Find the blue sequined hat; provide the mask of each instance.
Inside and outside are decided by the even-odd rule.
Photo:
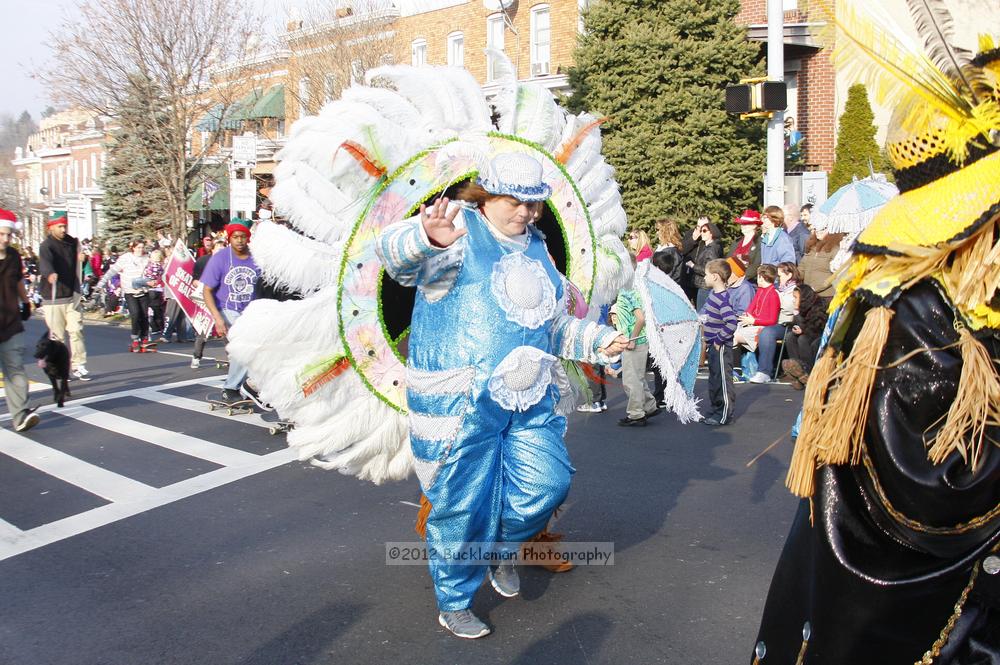
[[[542,165],[536,160],[525,153],[508,153],[495,156],[485,171],[476,181],[490,194],[501,196],[511,196],[523,202],[545,201],[552,195],[551,187],[542,179]]]

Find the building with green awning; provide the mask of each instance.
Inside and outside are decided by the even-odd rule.
[[[285,119],[284,84],[278,84],[269,88],[266,92],[260,88],[255,89],[233,104],[227,109],[223,103],[216,103],[196,124],[196,128],[200,131],[218,131],[221,123],[221,128],[227,130],[238,131],[243,121],[268,118],[277,119]]]

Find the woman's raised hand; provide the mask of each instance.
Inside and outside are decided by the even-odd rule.
[[[450,214],[447,210],[449,199],[443,196],[429,207],[421,204],[420,211],[421,222],[426,233],[433,245],[440,247],[448,247],[458,239],[467,233],[466,229],[455,229],[454,220],[460,210],[457,206]]]

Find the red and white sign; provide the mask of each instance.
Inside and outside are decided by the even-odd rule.
[[[202,288],[193,277],[195,258],[186,247],[182,241],[178,240],[164,268],[164,282],[165,286],[187,316],[196,332],[201,335],[208,335],[215,325],[212,315],[204,304],[202,296]]]

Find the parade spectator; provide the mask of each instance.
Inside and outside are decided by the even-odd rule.
[[[157,235],[156,246],[164,252],[169,251],[173,245],[173,240],[171,234],[167,231],[161,229],[156,231]]]
[[[731,274],[728,281],[729,301],[732,308],[738,314],[742,314],[748,309],[756,290],[754,286],[747,278],[744,266],[739,258],[730,256],[726,261],[730,267]]]
[[[23,278],[23,267],[20,255],[10,245],[17,218],[11,211],[0,209],[0,369],[3,373],[5,397],[15,432],[25,432],[39,423],[39,416],[29,406],[28,381],[24,367],[24,330],[23,321],[30,315],[31,309]]]
[[[680,285],[682,280],[684,266],[681,252],[682,246],[681,234],[676,223],[669,219],[661,219],[656,222],[656,230],[659,243],[655,249],[654,254],[664,253],[670,256],[674,268],[667,274],[671,280]]]
[[[653,253],[650,240],[647,233],[641,229],[631,231],[629,239],[629,252],[635,256],[637,262],[649,259]]]
[[[23,254],[22,259],[25,274],[27,278],[29,287],[35,287],[38,281],[39,269],[39,264],[38,257],[34,251],[30,246],[24,246],[22,249]]]
[[[224,240],[213,240],[212,252],[199,257],[195,262],[192,273],[196,285],[200,284],[200,279],[209,261],[213,255],[225,249],[227,245]],[[196,332],[190,367],[193,369],[198,369],[203,355],[203,350],[212,331],[210,330],[204,334]]]
[[[783,229],[784,215],[780,207],[774,206],[768,206],[761,217],[761,262],[774,266],[782,262],[796,262],[794,247],[788,235]]]
[[[715,426],[725,425],[731,422],[734,404],[733,379],[733,336],[738,324],[737,314],[731,306],[727,284],[731,276],[730,264],[726,260],[714,259],[705,266],[705,281],[711,291],[699,313],[699,318],[702,324],[703,335],[707,350],[708,370],[708,393],[711,410],[703,421],[706,425]]]
[[[213,245],[215,241],[211,235],[203,237],[201,246],[197,249],[196,258],[199,258],[205,256],[211,256],[213,253]]]
[[[239,317],[253,299],[255,286],[259,278],[260,270],[254,261],[249,246],[251,234],[248,221],[236,217],[225,228],[230,246],[213,255],[200,277],[204,290],[204,301],[214,319],[216,328],[222,336],[227,336],[229,328]],[[243,400],[241,390],[248,390],[244,384],[247,374],[247,368],[239,363],[230,361],[229,371],[223,387],[223,399],[229,403]]]
[[[733,220],[740,228],[741,236],[732,244],[726,256],[736,258],[745,268],[746,279],[752,282],[756,279],[757,269],[761,262],[761,253],[760,230],[762,223],[760,212],[747,208],[739,217]]]
[[[100,280],[104,273],[103,253],[99,244],[95,242],[89,258],[90,267],[96,281]]]
[[[121,281],[119,276],[116,275],[109,279],[101,279],[95,287],[98,292],[99,297],[103,296],[103,316],[106,318],[111,316],[117,312],[122,303]],[[100,284],[103,284],[103,291],[101,288]]]
[[[620,292],[614,307],[617,318],[617,329],[628,341],[626,350],[622,352],[622,384],[627,397],[626,415],[617,422],[621,426],[645,426],[649,417],[658,414],[660,410],[646,382],[645,378],[648,356],[648,341],[645,329],[645,318],[638,293],[634,290],[628,289]]]
[[[807,203],[802,205],[799,212],[799,221],[804,224],[808,230],[813,231],[813,226],[811,222],[811,212],[813,208],[813,204]]]
[[[710,292],[704,281],[705,267],[709,261],[722,257],[723,250],[720,238],[721,234],[717,226],[709,221],[706,216],[698,219],[696,230],[700,239],[696,244],[693,254],[686,264],[693,276],[693,285],[697,289],[696,300],[696,309],[701,309]]]
[[[795,312],[796,306],[794,300],[794,289],[802,280],[800,272],[795,264],[790,262],[783,262],[776,266],[778,279],[775,288],[779,295],[781,303],[781,309],[779,315],[778,324],[787,324],[791,322]]]
[[[39,277],[43,281],[42,296],[44,300],[43,314],[51,335],[60,341],[68,334],[72,365],[71,376],[77,380],[90,381],[89,372],[86,367],[87,355],[83,333],[83,322],[80,304],[80,271],[79,266],[82,256],[78,240],[67,234],[67,220],[64,215],[47,222],[48,236],[41,244],[39,250]]]
[[[833,271],[830,266],[839,249],[845,234],[840,233],[834,234],[829,233],[825,228],[815,228],[806,244],[806,251],[799,265],[803,283],[809,285],[820,298],[829,299],[834,295],[834,287],[832,283]]]
[[[164,270],[163,260],[165,256],[162,249],[154,249],[150,254],[149,259],[143,275],[148,281],[149,288],[148,292],[151,315],[150,320],[150,339],[165,338],[165,325],[164,316],[165,302],[163,278]]]
[[[577,411],[594,413],[607,411],[607,370],[604,365],[596,363],[590,366],[593,371],[586,371],[589,385],[594,401],[590,404],[584,404],[579,407]],[[597,320],[600,325],[616,327],[611,315],[612,305],[607,303],[601,307],[601,312]]]
[[[799,263],[805,251],[805,245],[810,233],[806,225],[800,221],[800,207],[794,204],[786,204],[783,211],[784,217],[784,228],[787,233],[792,243],[795,254],[795,263]]]
[[[789,378],[791,386],[796,389],[803,389],[808,381],[808,375],[812,370],[826,324],[827,314],[824,302],[811,287],[805,284],[801,284],[795,288],[796,314],[785,336],[785,343],[787,359],[782,361],[782,369]]]
[[[734,335],[734,343],[752,352],[757,350],[760,333],[765,327],[776,325],[780,309],[780,299],[774,285],[777,278],[777,272],[774,266],[763,263],[758,270],[757,280],[758,288],[746,312],[739,317],[739,325]],[[766,383],[770,381],[770,374],[763,371],[767,357],[761,358],[758,353],[759,370],[748,380],[752,383]],[[770,350],[772,366],[774,349],[773,344]]]
[[[105,283],[115,275],[120,276],[121,286],[128,309],[131,323],[131,342],[129,350],[133,352],[143,352],[152,350],[155,345],[150,339],[149,319],[148,315],[149,301],[148,291],[152,281],[144,275],[150,259],[145,253],[146,241],[140,237],[130,241],[128,252],[121,255],[105,274],[99,287],[103,287]]]

